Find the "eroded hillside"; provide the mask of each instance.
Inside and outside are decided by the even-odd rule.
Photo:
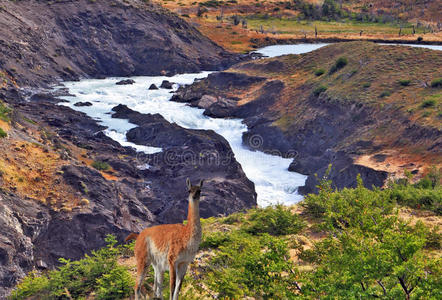
[[[80,77],[89,77],[173,74],[185,72],[196,72],[202,69],[207,70],[221,69],[236,60],[233,56],[202,35],[198,31],[175,14],[157,5],[144,1],[110,1],[100,0],[36,1],[32,0],[16,1],[1,0],[0,5],[0,74],[3,84],[18,82],[22,86],[41,86],[62,79],[76,79]]]

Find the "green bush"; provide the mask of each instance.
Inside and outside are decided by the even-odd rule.
[[[411,80],[407,79],[401,79],[400,81],[399,79],[399,84],[402,86],[409,86],[411,82]]]
[[[247,233],[254,235],[265,233],[275,236],[291,234],[295,234],[304,228],[305,225],[298,215],[291,212],[290,209],[282,205],[277,205],[273,207],[271,206],[264,208],[259,208],[252,211],[249,218],[248,224],[243,227]]]
[[[341,69],[345,67],[348,63],[348,59],[344,57],[341,57],[337,59],[334,65],[330,68],[329,73],[330,74],[332,74]]]
[[[383,91],[379,96],[380,98],[389,97],[391,94],[391,92],[389,91]]]
[[[302,284],[302,296],[309,299],[314,298],[347,299],[358,297],[362,298],[379,297],[386,299],[410,298],[417,299],[431,298],[434,288],[440,285],[441,268],[439,259],[429,259],[423,249],[440,247],[440,237],[437,233],[437,229],[429,230],[421,223],[412,226],[398,218],[393,205],[399,191],[403,192],[410,199],[422,198],[434,189],[425,190],[411,185],[394,185],[384,190],[369,190],[363,187],[360,177],[358,177],[358,186],[354,189],[333,190],[331,183],[326,177],[319,183],[319,193],[315,195],[311,194],[306,197],[303,203],[306,213],[316,215],[322,219],[321,227],[330,233],[329,237],[315,244],[313,249],[301,250],[299,258],[316,266],[312,272],[299,272],[299,280]],[[423,280],[422,273],[431,274]]]
[[[426,99],[428,100],[424,100],[421,104],[420,107],[422,108],[426,108],[435,107],[437,103],[436,100],[432,99]]]
[[[320,69],[316,69],[314,72],[314,73],[316,76],[320,76],[324,74],[325,72],[325,70],[321,68]]]
[[[365,88],[369,88],[371,85],[371,83],[367,82],[365,83],[363,83],[362,87]]]
[[[318,187],[319,191],[318,194],[308,194],[301,204],[304,208],[306,213],[323,220],[325,225],[332,228],[357,227],[366,225],[370,223],[372,218],[383,218],[392,212],[394,207],[394,202],[389,194],[377,189],[371,190],[364,187],[360,176],[357,177],[358,184],[357,188],[345,188],[340,191],[332,190],[331,181],[326,179],[321,180]],[[358,223],[362,218],[365,222]]]
[[[235,213],[228,216],[223,219],[222,218],[222,223],[225,224],[229,224],[229,225],[237,223],[242,222],[244,218],[244,213]]]
[[[442,78],[436,78],[438,79],[434,79],[431,83],[431,87],[436,88],[441,88],[442,86]]]
[[[385,219],[373,219],[369,226],[364,229],[360,226],[337,230],[333,231],[329,238],[315,244],[314,250],[304,256],[309,256],[317,265],[313,271],[301,273],[302,291],[304,298],[309,299],[323,298],[328,299],[368,299],[373,297],[385,299],[431,299],[440,284],[441,268],[439,260],[428,258],[425,254],[424,249],[426,242],[427,231],[422,224],[411,226],[393,217]],[[368,222],[361,213],[359,223]]]
[[[400,204],[409,206],[413,208],[423,208],[431,210],[441,215],[442,211],[442,187],[430,188],[420,188],[410,185],[395,185],[390,191],[390,195],[391,199],[396,201]]]
[[[6,122],[8,122],[10,121],[10,117],[11,109],[6,106],[1,100],[0,103],[0,119]]]
[[[430,230],[428,231],[426,241],[425,248],[430,249],[441,250],[442,248],[441,246],[442,242],[442,234],[439,233],[439,226],[435,226]]]
[[[0,129],[0,138],[4,138],[7,137],[7,133],[1,128]]]
[[[210,262],[208,267],[207,284],[211,289],[217,293],[219,299],[241,299],[246,295],[260,299],[290,299],[295,298],[292,273],[291,272],[293,266],[289,259],[287,243],[282,239],[270,236],[266,234],[258,237],[239,233],[232,234],[232,241],[226,245],[221,246],[215,257]],[[286,276],[280,276],[285,273],[289,275]]]
[[[49,299],[49,291],[48,293],[49,285],[49,279],[47,276],[41,275],[34,271],[30,272],[25,278],[24,277],[17,287],[11,294],[10,299],[28,299],[29,297],[38,295],[41,299]]]
[[[211,0],[207,0],[209,1],[201,2],[200,1],[199,6],[202,6],[215,8],[221,6],[223,3],[223,1]]]
[[[408,183],[408,180],[405,180],[399,184],[392,184],[386,192],[388,191],[390,198],[400,204],[415,208],[433,210],[437,215],[442,215],[442,187],[440,184],[442,173],[440,169],[433,167],[427,175],[418,182],[412,185]]]
[[[202,241],[200,245],[200,249],[215,248],[219,248],[220,246],[225,244],[230,241],[230,237],[229,233],[219,232],[215,232],[211,233],[205,234],[204,233]]]
[[[98,170],[103,171],[109,170],[110,169],[110,165],[108,163],[100,161],[95,161],[92,163],[92,167],[93,167]]]
[[[132,288],[134,284],[134,281],[126,268],[122,266],[117,265],[108,273],[103,275],[96,280],[96,288],[95,286],[96,294],[95,299],[122,299],[128,296],[132,292]]]
[[[11,294],[11,299],[26,299],[31,296],[37,299],[67,299],[69,296],[75,299],[82,298],[86,298],[90,293],[95,293],[97,299],[122,299],[128,297],[130,294],[134,283],[127,269],[117,264],[117,260],[119,256],[126,247],[122,246],[116,247],[116,238],[110,235],[106,237],[107,247],[98,250],[78,261],[72,261],[64,259],[60,259],[60,263],[64,264],[57,269],[41,275],[35,273],[31,273],[22,280]]]
[[[322,85],[318,87],[313,91],[313,95],[317,97],[322,93],[326,91],[327,89],[327,87],[323,85]]]
[[[287,227],[292,221],[277,223],[276,219],[286,219],[287,209],[275,207],[251,210],[240,228],[229,233],[229,239],[224,239],[222,233],[213,236],[211,240],[216,241],[217,247],[206,268],[207,272],[203,275],[210,290],[222,299],[238,299],[249,297],[260,299],[349,299],[377,297],[384,299],[430,299],[439,285],[442,271],[440,261],[426,256],[425,249],[439,249],[441,238],[437,228],[430,230],[419,222],[413,226],[399,219],[396,212],[393,191],[405,186],[392,186],[383,190],[378,189],[370,190],[363,186],[362,181],[358,176],[358,186],[353,189],[333,190],[331,182],[326,178],[331,168],[320,182],[318,195],[309,194],[302,203],[307,214],[311,214],[311,210],[320,217],[319,226],[328,237],[314,244],[312,249],[297,248],[300,252],[299,259],[312,265],[312,269],[300,270],[289,260],[288,249],[289,232],[278,232],[283,235],[256,234],[256,232],[274,232],[267,229],[269,224],[273,228]],[[406,187],[418,189],[414,186],[410,185]],[[250,230],[251,226],[259,230]]]

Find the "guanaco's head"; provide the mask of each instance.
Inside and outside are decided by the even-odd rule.
[[[189,194],[189,198],[193,201],[199,201],[200,199],[201,189],[203,185],[203,180],[200,180],[199,184],[197,185],[192,185],[189,178],[186,179],[186,184]]]

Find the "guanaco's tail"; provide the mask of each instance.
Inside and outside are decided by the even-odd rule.
[[[126,242],[130,240],[134,240],[137,239],[137,238],[139,234],[134,233],[130,233],[125,239],[125,243]]]

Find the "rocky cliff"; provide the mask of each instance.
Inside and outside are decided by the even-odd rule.
[[[26,0],[14,1],[0,0],[0,74],[4,82],[17,83],[21,86],[41,86],[59,79],[75,79],[82,77],[123,76],[171,74],[204,70],[219,70],[231,65],[238,57],[225,51],[175,14],[149,1],[133,0],[127,1],[117,0],[113,1],[101,0],[94,1],[80,0],[47,1]]]

